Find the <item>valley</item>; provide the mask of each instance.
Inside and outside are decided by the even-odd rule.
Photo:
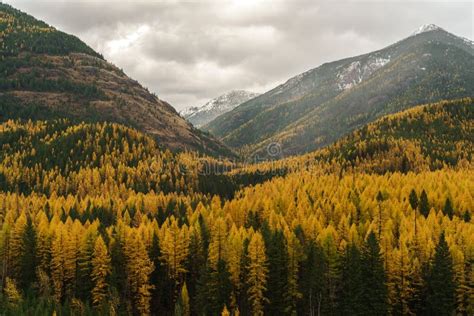
[[[433,25],[423,26],[412,35],[382,50],[321,65],[265,93],[232,90],[200,106],[179,112],[78,39],[6,4],[0,3],[0,315],[177,315],[472,315],[474,311],[474,90],[473,43]]]

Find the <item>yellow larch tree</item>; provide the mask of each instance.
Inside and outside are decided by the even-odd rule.
[[[217,270],[218,261],[226,259],[227,239],[227,227],[226,223],[222,217],[220,217],[215,220],[211,229],[211,240],[209,246],[209,255],[208,259],[210,268],[214,270]]]
[[[154,266],[148,255],[147,250],[144,243],[141,239],[139,234],[133,228],[127,228],[127,231],[125,239],[124,252],[126,260],[127,281],[131,292],[133,296],[134,309],[141,315],[150,315],[150,305],[151,291],[154,287],[150,283],[150,276],[154,269]]]
[[[60,303],[63,297],[65,289],[65,263],[64,250],[66,242],[67,237],[63,227],[61,225],[56,229],[54,238],[52,242],[51,249],[51,263],[50,267],[51,271],[51,276],[53,283],[54,293],[54,297],[56,302]]]
[[[160,241],[161,254],[161,259],[166,266],[168,270],[169,277],[178,284],[182,275],[186,272],[185,265],[185,261],[189,252],[189,231],[186,225],[179,227],[177,220],[172,216],[164,227],[163,225]]]
[[[92,272],[91,277],[94,284],[92,291],[92,300],[94,305],[99,307],[103,305],[106,301],[108,289],[107,277],[111,274],[111,259],[108,253],[106,245],[101,236],[99,236],[95,243],[92,259]]]
[[[265,245],[261,233],[255,232],[252,236],[248,248],[248,256],[249,258],[247,270],[248,272],[246,281],[249,290],[247,291],[250,303],[252,307],[252,314],[258,316],[263,315],[263,308],[267,300],[264,295],[266,288],[267,275],[268,275],[267,259],[265,253]]]

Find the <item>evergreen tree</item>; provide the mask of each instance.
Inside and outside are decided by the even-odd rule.
[[[92,259],[96,241],[97,235],[96,237],[97,232],[93,231],[88,231],[84,239],[78,263],[79,267],[79,274],[78,279],[80,280],[78,288],[79,297],[85,300],[89,300],[92,292],[93,286],[91,277],[93,268],[92,263]]]
[[[467,210],[464,212],[463,219],[466,223],[469,223],[471,220],[471,216],[469,211]]]
[[[426,315],[438,315],[442,316],[447,315],[452,315],[455,304],[455,290],[453,266],[452,258],[443,232],[440,236],[439,241],[435,249],[435,253],[432,264],[427,276],[426,284],[427,288],[426,307]]]
[[[409,201],[412,209],[415,210],[419,207],[418,206],[419,203],[417,195],[414,189],[412,189],[409,196]]]
[[[381,255],[378,241],[374,233],[370,232],[363,248],[362,257],[362,276],[363,284],[362,288],[364,288],[363,300],[365,303],[365,315],[386,315],[388,312],[386,277],[384,269],[383,259]]]
[[[289,304],[288,300],[290,299],[288,291],[288,254],[285,242],[285,238],[282,231],[278,231],[272,232],[265,223],[262,227],[267,227],[262,231],[265,241],[266,254],[268,259],[268,272],[267,293],[267,297],[270,302],[265,308],[265,314],[274,315],[278,314],[283,315],[289,311]]]
[[[341,261],[341,267],[338,298],[339,304],[339,310],[341,315],[364,315],[364,296],[365,284],[362,278],[362,271],[363,271],[361,254],[357,246],[351,243],[346,248]]]
[[[384,201],[384,197],[381,191],[378,191],[378,193],[376,197],[376,199],[378,203],[378,238],[380,239],[382,231],[382,221],[383,223],[382,214],[382,202]]]
[[[453,218],[454,212],[453,208],[452,203],[449,197],[448,197],[445,202],[443,209],[443,214],[447,216],[451,219]]]
[[[422,192],[420,196],[419,204],[420,212],[424,217],[427,217],[429,214],[430,208],[427,195],[424,189]]]
[[[228,270],[227,265],[225,261],[221,259],[218,261],[216,269],[210,268],[211,269],[208,275],[209,276],[209,280],[207,284],[207,299],[206,303],[208,312],[213,315],[217,315],[225,306],[230,304],[230,298],[232,290],[232,285],[230,279],[230,274]]]
[[[310,241],[305,252],[305,259],[302,263],[302,266],[300,274],[300,290],[303,296],[301,303],[298,308],[298,314],[314,316],[315,315],[320,315],[321,311],[323,294],[326,290],[324,288],[324,282],[325,260],[323,251],[314,241]]]
[[[417,210],[419,203],[417,195],[414,189],[412,189],[409,196],[409,202],[412,209],[414,213],[414,228],[415,238],[417,235]]]
[[[26,226],[23,232],[22,240],[23,250],[22,256],[20,260],[21,268],[21,287],[26,291],[31,284],[36,278],[36,230],[32,222],[30,217],[28,217]]]

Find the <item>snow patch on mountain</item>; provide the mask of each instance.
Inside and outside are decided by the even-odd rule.
[[[353,61],[336,74],[338,90],[346,90],[351,88],[358,84],[369,77],[373,73],[387,64],[390,60],[390,56],[386,58],[375,56],[369,56],[366,62],[358,61]]]
[[[233,109],[239,105],[249,100],[258,96],[260,94],[242,90],[234,90],[220,96],[211,100],[205,104],[199,107],[190,107],[180,112],[181,115],[195,126],[200,127],[208,123],[217,117]]]
[[[421,26],[410,35],[413,36],[427,32],[439,30],[441,30],[443,29],[434,24],[425,24]]]
[[[180,115],[185,118],[188,117],[193,114],[197,112],[201,108],[193,106],[191,107],[189,107],[181,111],[180,110]]]

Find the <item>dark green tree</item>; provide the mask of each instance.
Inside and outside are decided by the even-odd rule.
[[[226,263],[224,260],[220,259],[217,264],[217,270],[210,270],[209,277],[209,281],[207,285],[207,306],[206,310],[207,314],[214,315],[218,315],[223,310],[224,306],[230,306],[230,300],[232,289],[232,285],[230,279],[230,274]]]
[[[418,199],[417,195],[414,189],[412,189],[409,196],[409,201],[411,206],[413,210],[416,210],[418,207],[419,202]]]
[[[376,197],[378,204],[378,237],[380,240],[382,229],[382,203],[385,199],[381,191],[378,191],[378,193]]]
[[[341,315],[364,315],[365,309],[364,310],[365,302],[363,301],[364,289],[364,283],[362,274],[363,270],[362,265],[362,260],[360,251],[355,244],[351,244],[346,247],[344,254],[341,259],[339,290],[338,296],[339,300],[339,311]]]
[[[439,241],[435,249],[435,253],[430,270],[427,275],[426,286],[426,315],[437,315],[441,316],[448,315],[452,315],[455,305],[455,288],[453,266],[452,258],[443,232],[440,236]]]
[[[380,247],[375,234],[371,231],[363,248],[362,255],[362,276],[364,292],[363,295],[363,300],[365,303],[365,315],[386,315],[388,311],[387,290],[383,259],[380,253]]]
[[[469,223],[471,220],[471,216],[468,210],[466,210],[463,216],[463,220],[467,223]]]
[[[446,200],[446,201],[443,208],[443,214],[447,216],[451,219],[453,218],[454,212],[453,208],[452,203],[449,197]]]
[[[265,314],[274,315],[285,315],[289,310],[288,277],[288,254],[284,235],[282,231],[270,231],[265,224],[262,231],[265,242],[267,259],[268,258],[269,267],[267,286],[267,297],[271,303],[265,305]]]
[[[324,281],[325,261],[324,254],[320,246],[313,241],[310,241],[307,247],[305,247],[305,258],[301,265],[299,286],[303,297],[300,304],[298,304],[298,315],[310,315],[312,316],[321,314],[323,295],[325,291],[324,286]]]
[[[208,232],[206,227],[201,226],[200,235],[194,234],[190,235],[189,258],[187,264],[187,270],[188,272],[186,277],[187,287],[189,293],[191,314],[198,314],[205,305],[200,301],[201,297],[199,296],[198,289],[201,286],[206,286],[207,281],[201,276],[205,273],[207,278],[207,270],[206,263],[208,239]],[[202,219],[202,215],[199,217],[200,223],[205,224]],[[202,236],[206,236],[203,239]],[[204,282],[201,285],[200,282]]]
[[[30,217],[28,215],[27,224],[24,231],[22,235],[22,243],[24,248],[23,254],[20,260],[21,268],[21,282],[21,286],[24,290],[28,289],[32,282],[34,282],[36,278],[36,231],[34,227]]]
[[[427,195],[425,191],[426,190],[423,190],[420,196],[419,205],[420,213],[425,217],[427,217],[429,214],[430,208]]]

